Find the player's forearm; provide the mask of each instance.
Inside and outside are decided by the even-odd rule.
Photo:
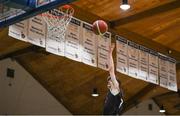
[[[109,71],[111,79],[114,85],[119,86],[119,84],[116,78],[116,76],[114,71],[111,71],[110,73]]]
[[[116,77],[114,72],[110,72],[110,76],[112,81],[116,80]]]
[[[112,56],[111,59],[111,69],[109,71],[110,76],[112,81],[115,82],[116,81],[116,77],[114,69],[114,64]]]

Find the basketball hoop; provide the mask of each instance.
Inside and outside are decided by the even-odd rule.
[[[48,28],[48,36],[54,36],[58,38],[60,37],[61,38],[65,36],[65,32],[68,25],[71,19],[73,14],[74,14],[74,10],[71,6],[67,5],[65,5],[63,6],[58,9],[53,9],[41,14],[43,18],[47,24]]]

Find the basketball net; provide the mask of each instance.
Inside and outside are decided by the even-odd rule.
[[[59,37],[59,39],[63,39],[65,37],[65,33],[68,25],[71,20],[72,16],[74,13],[74,9],[71,7],[67,7],[65,6],[67,5],[63,6],[58,9],[53,9],[41,14],[44,20],[47,24],[48,30],[48,34],[49,38],[51,36],[55,36],[57,40]]]

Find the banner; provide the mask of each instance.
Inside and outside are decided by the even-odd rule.
[[[165,87],[163,88],[168,88],[168,61],[167,57],[161,54],[159,54],[159,72],[160,82],[160,86]]]
[[[154,50],[149,50],[149,77],[148,75],[147,81],[155,84],[159,84],[158,69],[158,52],[152,51]]]
[[[145,47],[141,46],[139,48],[139,70],[138,77],[143,80],[146,81],[147,81],[148,75],[148,69],[149,71],[148,67],[149,69],[148,65],[149,51],[149,49]]]
[[[42,16],[38,16],[40,15],[36,16],[32,18],[29,19],[29,23],[28,34],[28,41],[33,44],[41,47],[45,47],[46,32],[47,30],[45,21],[42,19]]]
[[[139,56],[138,58],[139,52],[139,45],[133,42],[129,41],[128,42],[128,68],[129,70],[128,75],[134,77],[134,78],[138,78],[138,67],[139,59],[138,61]]]
[[[46,51],[56,55],[63,56],[64,56],[64,51],[65,41],[65,37],[58,37],[54,35],[49,34],[50,32],[49,30],[47,35],[46,42]]]
[[[176,92],[178,91],[177,88],[176,72],[176,60],[172,58],[168,58],[168,89]]]
[[[26,42],[27,41],[27,37],[28,25],[28,20],[23,20],[25,21],[22,21],[18,23],[14,24],[10,26],[9,27],[9,31],[8,35],[19,40],[25,41]]]
[[[92,25],[89,24],[85,22],[83,22],[83,37],[82,35],[83,41],[83,49],[82,62],[91,66],[97,67],[97,34],[96,36],[92,30]]]
[[[117,35],[116,36],[116,60],[117,62],[116,67],[116,71],[117,71],[124,74],[128,74],[128,58],[127,54],[128,56],[127,51],[127,46],[128,48],[127,44],[127,40],[126,39],[121,37]]]
[[[107,70],[109,69],[109,65],[108,67],[109,63],[109,55],[111,43],[111,34],[112,33],[108,32],[106,33],[102,36],[99,36],[98,39],[98,67],[102,69]]]
[[[75,18],[72,18],[71,21],[68,26],[66,31],[65,40],[65,56],[70,59],[81,62],[82,58],[81,56],[83,55],[81,55],[82,51],[82,43],[81,45],[82,41],[82,37],[80,37],[80,35],[82,32],[82,25],[81,21]]]

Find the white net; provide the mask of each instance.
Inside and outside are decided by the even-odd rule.
[[[74,14],[74,9],[68,5],[66,5],[58,9],[56,9],[50,10],[42,14],[43,19],[44,19],[47,24],[48,28],[48,33],[49,35],[47,36],[56,36],[58,38],[63,38],[65,35],[66,29],[71,19],[73,14]]]

